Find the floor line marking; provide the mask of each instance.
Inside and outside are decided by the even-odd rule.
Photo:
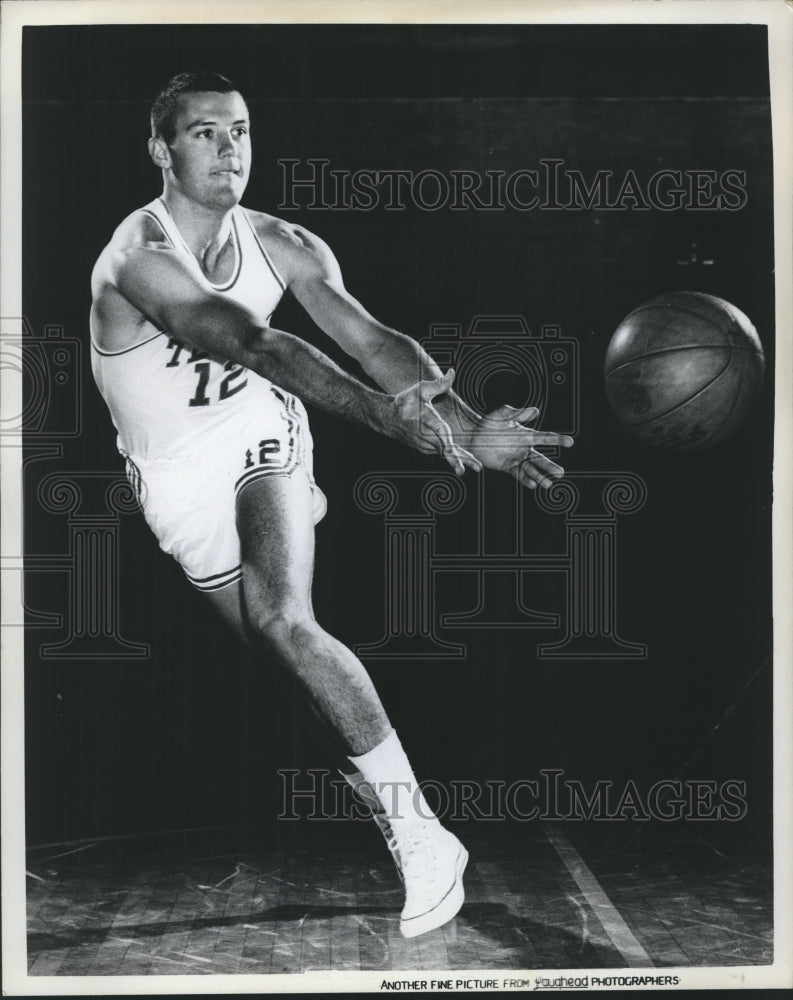
[[[654,967],[654,964],[643,947],[634,935],[593,874],[562,831],[551,824],[544,824],[543,829],[547,838],[556,851],[611,941],[630,967]]]

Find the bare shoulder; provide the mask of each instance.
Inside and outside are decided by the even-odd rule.
[[[171,245],[155,217],[146,212],[137,210],[125,218],[116,229],[97,259],[92,276],[92,285],[95,295],[107,281],[113,283],[113,277],[119,261],[126,251],[138,248],[161,249],[170,249]]]
[[[260,241],[289,286],[296,281],[314,278],[340,278],[339,268],[332,250],[323,239],[303,227],[267,214],[244,209]]]
[[[287,248],[296,249],[327,246],[319,237],[302,227],[298,225],[265,213],[244,209],[260,240]]]
[[[142,211],[136,211],[124,219],[116,229],[97,259],[91,277],[92,304],[91,315],[91,331],[95,345],[102,350],[113,351],[122,350],[148,336],[150,324],[145,315],[128,300],[118,287],[121,270],[137,249],[170,250],[171,245],[154,217]]]

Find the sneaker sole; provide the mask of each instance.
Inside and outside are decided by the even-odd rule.
[[[410,919],[400,921],[400,930],[403,937],[410,938],[426,933],[439,927],[451,920],[459,911],[463,905],[465,896],[462,878],[469,856],[466,849],[460,844],[460,851],[457,858],[456,865],[455,881],[449,891],[433,909]]]

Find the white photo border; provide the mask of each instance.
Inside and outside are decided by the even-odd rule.
[[[776,386],[773,536],[774,570],[774,838],[775,954],[773,966],[663,969],[664,973],[679,975],[679,989],[793,986],[791,902],[793,898],[791,780],[793,773],[791,637],[793,597],[793,480],[791,456],[793,404],[793,15],[784,0],[614,0],[529,0],[382,0],[375,5],[361,0],[280,0],[264,4],[253,0],[134,0],[121,5],[108,0],[5,0],[1,15],[0,58],[2,82],[0,173],[2,227],[1,316],[22,317],[22,261],[21,38],[24,25],[274,23],[472,23],[578,24],[631,23],[764,24],[768,26],[772,121],[775,216]],[[300,975],[81,977],[26,976],[23,720],[23,628],[5,628],[2,637],[2,776],[3,991],[7,995],[101,995],[379,991],[383,976],[376,972],[320,972]],[[2,552],[18,551],[22,526],[21,448],[6,448],[2,465]],[[2,370],[2,412],[21,412],[21,378],[18,372]],[[22,609],[21,574],[14,574],[2,593],[3,620],[18,619]]]

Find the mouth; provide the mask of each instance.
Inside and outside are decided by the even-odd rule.
[[[219,169],[211,173],[216,176],[232,175],[242,177],[243,173],[241,168],[236,169],[230,168]]]

